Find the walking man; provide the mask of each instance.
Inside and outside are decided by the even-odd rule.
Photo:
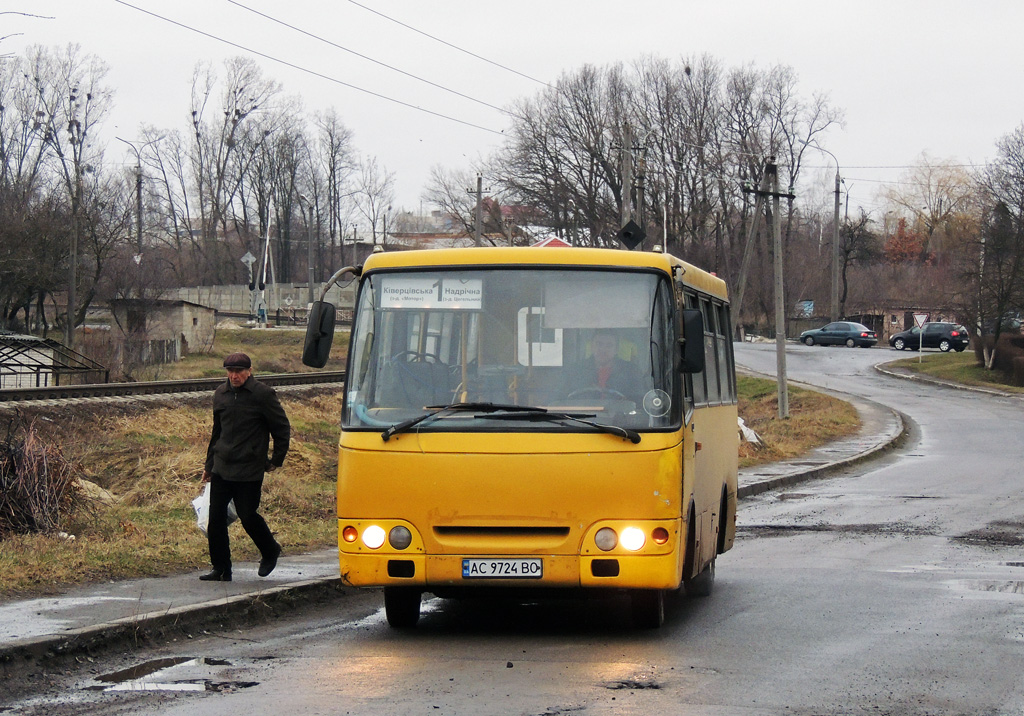
[[[199,577],[205,581],[232,581],[232,567],[227,521],[227,506],[232,499],[241,524],[262,555],[257,575],[264,578],[274,570],[281,549],[264,519],[258,512],[265,472],[271,472],[282,465],[289,447],[290,423],[275,391],[252,377],[250,357],[243,353],[234,353],[226,357],[223,364],[227,372],[227,381],[215,390],[213,401],[213,427],[203,474],[203,482],[210,481],[210,512],[207,532],[212,571]],[[273,439],[273,454],[268,458],[271,435]]]

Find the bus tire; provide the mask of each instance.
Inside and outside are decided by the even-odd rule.
[[[665,594],[663,589],[637,589],[630,593],[631,610],[634,627],[645,629],[658,629],[664,624],[664,608]]]
[[[420,614],[421,594],[418,589],[406,587],[384,587],[385,612],[388,623],[391,627],[400,629],[411,628],[417,624]]]

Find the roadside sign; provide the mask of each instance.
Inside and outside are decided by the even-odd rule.
[[[924,337],[923,327],[930,315],[926,313],[915,313],[914,318],[915,326],[921,330],[918,337],[919,346],[918,344],[919,363],[921,362],[923,349]]]

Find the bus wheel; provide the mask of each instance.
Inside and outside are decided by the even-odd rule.
[[[385,611],[387,620],[390,626],[394,628],[410,628],[415,626],[418,621],[420,614],[421,593],[418,589],[406,587],[385,587],[384,592]]]
[[[691,579],[684,581],[684,586],[685,592],[688,597],[707,597],[711,595],[713,589],[715,574],[715,559],[713,559],[700,573]]]
[[[630,597],[633,623],[637,628],[654,629],[660,628],[664,622],[664,604],[665,594],[663,590],[638,589],[631,592]]]

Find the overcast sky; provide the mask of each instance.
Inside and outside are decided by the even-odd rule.
[[[484,103],[503,107],[586,63],[631,62],[645,53],[672,59],[707,54],[732,67],[751,63],[762,70],[781,63],[797,71],[801,95],[823,92],[845,113],[845,123],[821,141],[837,157],[850,193],[849,206],[878,211],[877,191],[883,182],[895,180],[926,151],[932,159],[979,165],[994,157],[996,141],[1024,123],[1024,42],[1024,4],[1018,0],[859,0],[855,2],[732,0],[514,0],[510,2],[443,0],[181,0],[0,0],[0,11],[30,12],[55,19],[0,15],[0,51],[19,54],[29,45],[62,46],[71,41],[108,62],[116,103],[105,128],[108,156],[134,164],[134,155],[112,137],[135,138],[142,123],[165,129],[187,129],[192,70],[198,60],[220,61],[246,51],[133,8],[142,9],[295,66],[256,56],[264,71],[310,111],[334,107],[354,134],[355,147],[397,174],[397,204],[414,211],[432,165],[463,169],[498,146],[507,117]],[[349,49],[455,90],[476,100],[462,99],[258,16],[248,7]],[[807,162],[821,167],[822,196],[830,188],[835,164],[825,156]],[[445,119],[347,87],[345,83],[454,118]],[[459,50],[426,37],[417,30],[448,42]]]

